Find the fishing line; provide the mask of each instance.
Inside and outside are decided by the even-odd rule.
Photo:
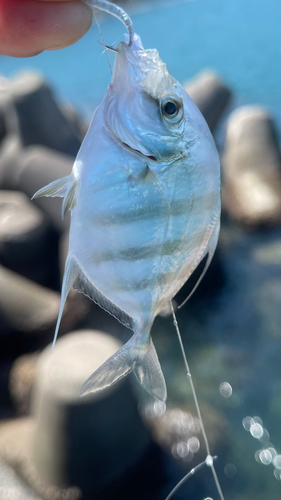
[[[205,465],[209,466],[208,461],[207,462],[208,456],[206,459],[191,470],[185,475],[173,489],[170,493],[166,498],[165,500],[171,500],[172,497],[174,493],[176,493],[182,485],[200,469]],[[213,461],[217,459],[217,456],[213,456],[215,457],[210,457]]]
[[[205,461],[211,469],[214,479],[215,484],[220,498],[220,500],[225,500],[220,484],[213,462],[213,458],[210,452],[210,448],[203,421],[199,404],[194,386],[192,377],[187,359],[182,340],[172,301],[170,301],[170,305],[172,313],[173,318],[173,322],[177,333],[184,362],[186,370],[187,377],[190,383],[191,388],[194,401],[204,441],[207,453],[207,456]]]
[[[107,58],[111,73],[112,73],[112,68],[109,57],[108,53],[108,49],[106,47],[104,36],[100,25],[98,21],[95,13],[94,8],[92,8],[93,16],[94,18],[99,31],[100,35],[102,39],[102,43],[105,48]]]

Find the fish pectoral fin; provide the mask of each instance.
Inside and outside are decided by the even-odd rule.
[[[77,181],[72,177],[69,181],[66,187],[66,191],[64,197],[62,208],[62,217],[63,219],[67,211],[73,209],[76,203],[75,195],[76,193]]]
[[[66,189],[70,179],[71,175],[67,176],[59,179],[52,182],[40,189],[33,195],[32,199],[45,196],[48,197],[62,197],[65,195]]]
[[[84,396],[88,394],[98,392],[116,383],[133,370],[133,364],[132,347],[134,343],[134,336],[127,343],[96,370],[86,381],[82,386],[79,393],[80,396]]]
[[[167,397],[167,393],[165,380],[155,348],[151,338],[149,338],[149,342],[147,345],[147,350],[140,349],[135,361],[133,369],[134,373],[136,377],[140,383],[149,394],[161,401],[165,403]]]
[[[72,209],[75,205],[75,194],[77,185],[77,181],[71,173],[70,175],[54,181],[44,187],[40,189],[33,195],[32,199],[45,196],[48,197],[64,197],[62,208],[62,218],[68,209]]]

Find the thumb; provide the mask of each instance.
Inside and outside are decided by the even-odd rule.
[[[58,1],[40,0],[0,0],[0,54],[18,57],[25,57],[35,55],[45,50],[50,50],[62,48],[72,44],[82,37],[90,28],[92,20],[92,13],[91,8],[79,0],[62,0]]]

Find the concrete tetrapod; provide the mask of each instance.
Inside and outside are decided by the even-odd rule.
[[[2,347],[1,352],[7,354],[9,352],[20,354],[46,345],[46,342],[50,342],[53,336],[58,314],[60,303],[60,298],[59,294],[51,290],[41,286],[0,265],[0,338],[1,344],[5,339],[5,344],[6,353]],[[69,300],[66,306],[60,332],[64,333],[77,325],[78,321],[84,318],[88,312],[88,309],[84,302],[82,294],[70,295]]]
[[[33,412],[36,422],[33,439],[32,458],[40,477],[44,483],[62,487],[77,486],[83,491],[83,498],[96,498],[94,495],[121,477],[144,455],[150,442],[148,433],[142,423],[137,408],[137,403],[133,398],[129,381],[126,379],[108,389],[97,394],[82,398],[78,396],[80,387],[92,372],[121,347],[119,341],[104,333],[97,331],[82,331],[71,333],[58,341],[53,355],[47,347],[39,357],[33,402]]]
[[[4,142],[3,148],[0,149],[0,186],[5,189],[10,189],[24,192],[30,199],[36,191],[53,180],[64,177],[70,173],[73,165],[74,159],[69,156],[41,146],[32,146],[22,149],[19,145],[17,136],[9,136]],[[31,202],[43,210],[50,220],[54,228],[60,233],[69,227],[69,212],[63,220],[61,210],[62,200],[58,198],[44,198],[35,199]]]
[[[196,104],[206,120],[211,131],[213,132],[231,97],[231,91],[219,77],[213,72],[209,70],[201,71],[192,79],[185,83],[184,88]]]
[[[35,206],[24,193],[9,190],[0,192],[0,261],[3,265],[28,278],[46,286],[50,286],[57,282],[56,271],[56,238],[52,231],[48,222],[42,211]]]
[[[19,136],[23,147],[36,144],[48,147],[69,155],[76,156],[81,143],[74,131],[73,127],[62,112],[53,96],[52,91],[41,75],[35,72],[25,72],[20,74],[13,79],[8,81],[5,89],[0,90],[0,99],[6,102],[6,111],[4,114],[5,127],[8,134],[15,134]]]
[[[232,217],[250,228],[254,228],[261,225],[272,225],[281,223],[281,157],[273,120],[268,111],[258,106],[247,106],[236,109],[231,115],[228,121],[223,166],[224,181],[223,190],[223,200],[225,209]]]

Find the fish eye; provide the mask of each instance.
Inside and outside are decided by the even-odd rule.
[[[177,111],[177,107],[175,103],[171,101],[168,101],[164,106],[164,111],[166,115],[175,115]]]
[[[167,121],[171,123],[178,124],[181,120],[183,116],[183,104],[181,99],[176,96],[172,95],[174,96],[169,95],[171,96],[166,96],[162,99],[161,104],[161,111],[163,118]]]

